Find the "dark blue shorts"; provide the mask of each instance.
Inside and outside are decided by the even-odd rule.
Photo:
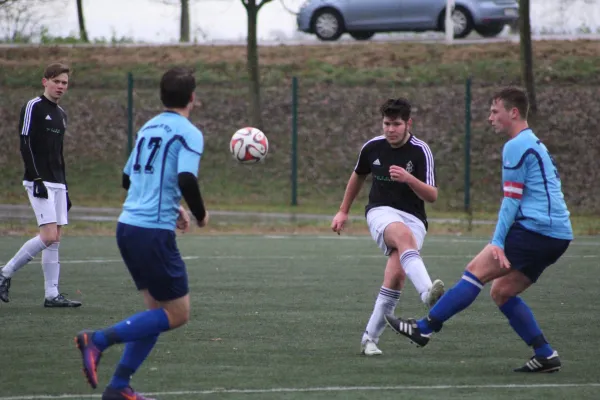
[[[118,222],[116,234],[117,243],[123,259],[133,279],[138,290],[147,289],[154,299],[158,301],[169,301],[188,295],[188,278],[185,264],[182,259],[176,244],[176,236],[174,231],[163,229],[142,228]]]
[[[556,262],[566,251],[570,243],[570,240],[560,239],[550,237],[526,229],[521,225],[517,223],[510,228],[505,241],[505,255],[511,264],[511,268],[520,271],[529,278],[532,282],[536,282],[546,268]]]

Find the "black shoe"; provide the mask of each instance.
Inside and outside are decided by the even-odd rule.
[[[412,319],[405,320],[397,318],[392,315],[385,315],[386,322],[395,333],[402,335],[406,337],[413,343],[419,347],[423,347],[427,345],[430,339],[431,334],[426,335],[421,333],[417,325],[416,320]]]
[[[548,373],[557,372],[561,369],[561,362],[557,352],[555,350],[551,356],[547,357],[533,356],[524,366],[520,368],[514,369],[514,372],[525,372],[529,373],[542,372]]]
[[[4,277],[0,272],[0,300],[6,303],[9,302],[9,290],[11,283],[11,278]]]
[[[63,294],[59,294],[59,295],[52,299],[45,299],[44,303],[44,307],[53,308],[75,307],[79,307],[83,304],[80,302],[67,299]]]

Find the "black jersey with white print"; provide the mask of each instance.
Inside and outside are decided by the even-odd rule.
[[[63,154],[63,141],[67,123],[67,116],[65,111],[58,105],[42,95],[30,100],[22,107],[19,121],[20,143],[20,148],[25,168],[23,180],[25,185],[31,184],[34,179],[41,178],[48,187],[66,188],[65,168]]]
[[[369,195],[369,201],[365,209],[365,213],[371,209],[380,206],[388,206],[413,215],[421,220],[427,229],[428,225],[424,202],[407,184],[393,181],[390,176],[389,169],[392,165],[400,166],[420,180],[431,186],[436,186],[436,175],[433,155],[428,145],[411,134],[407,143],[398,148],[393,148],[386,140],[384,136],[378,136],[366,142],[361,149],[358,160],[354,170],[356,174],[361,175],[371,174],[373,179]]]

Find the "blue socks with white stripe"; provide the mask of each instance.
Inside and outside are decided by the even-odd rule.
[[[431,310],[428,317],[416,322],[422,334],[427,335],[440,330],[444,322],[453,316],[466,308],[473,303],[481,291],[484,285],[476,276],[469,272],[465,271],[460,281],[453,287],[444,294]]]

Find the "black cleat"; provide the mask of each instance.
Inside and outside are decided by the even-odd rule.
[[[408,338],[411,342],[419,347],[423,347],[427,345],[430,339],[431,334],[426,335],[421,333],[417,325],[416,320],[412,319],[405,320],[397,318],[392,315],[385,315],[385,319],[388,326],[397,334],[403,335]]]
[[[538,372],[547,373],[558,372],[561,368],[561,362],[557,352],[555,350],[550,357],[546,357],[534,356],[522,367],[515,369],[514,368],[514,372],[519,372],[534,373]]]
[[[67,299],[63,294],[59,294],[59,295],[52,299],[44,299],[44,307],[51,308],[63,308],[68,307],[70,308],[79,307],[83,304],[80,302]]]
[[[11,283],[11,278],[4,277],[0,272],[0,300],[3,302],[8,303],[9,301],[9,290]]]

